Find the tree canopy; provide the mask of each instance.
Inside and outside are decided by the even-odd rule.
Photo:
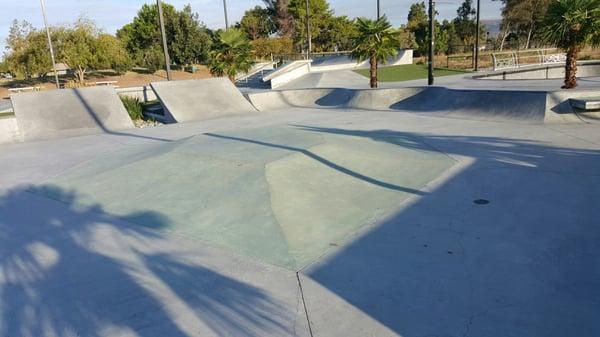
[[[223,30],[218,33],[218,38],[214,49],[211,53],[210,70],[213,75],[220,76],[226,76],[234,83],[236,76],[240,73],[248,72],[252,65],[252,48],[250,43],[245,34],[242,30],[236,28],[232,28],[227,30]]]
[[[169,54],[172,62],[179,65],[186,65],[207,62],[212,42],[211,33],[198,18],[198,14],[194,13],[190,5],[186,5],[182,10],[178,11],[171,5],[162,2],[165,25],[165,31]],[[144,4],[137,14],[132,23],[126,25],[117,31],[117,37],[124,42],[127,50],[135,60],[138,65],[154,70],[164,67],[164,61],[161,44],[162,40],[158,22],[158,9],[156,4],[150,5]]]
[[[86,72],[91,69],[110,69],[120,72],[126,71],[131,65],[129,58],[121,42],[115,37],[103,32],[91,21],[81,17],[76,23],[70,26],[50,27],[56,62],[68,64],[75,72],[79,81],[83,81]],[[21,22],[14,20],[7,42],[6,62],[11,73],[21,78],[41,77],[52,70],[52,65],[48,48],[46,33],[44,30],[38,30],[25,21]]]
[[[252,40],[269,37],[276,29],[276,25],[270,12],[269,9],[258,6],[246,11],[239,24],[239,28],[243,30],[248,36]]]
[[[398,34],[393,30],[391,25],[385,15],[376,20],[372,20],[365,18],[357,18],[357,35],[354,41],[354,46],[351,56],[359,61],[369,60],[370,66],[370,85],[372,89],[378,87],[377,71],[379,63],[386,63],[389,57],[397,55],[400,44],[398,38]]]

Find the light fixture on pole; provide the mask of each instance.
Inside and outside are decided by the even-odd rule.
[[[163,11],[162,7],[161,0],[157,0],[157,4],[159,17],[159,23],[161,32],[162,40],[164,55],[166,66],[167,80],[170,82],[171,78],[170,59],[167,46],[167,41],[165,31]]]
[[[46,13],[45,2],[44,0],[40,0],[41,2],[41,6],[43,18],[47,35],[48,43],[53,69],[56,85],[57,89],[60,89],[60,84],[59,82],[54,53],[51,37],[50,30],[48,25]]]
[[[428,85],[434,85],[434,59],[435,37],[434,28],[435,28],[434,24],[435,20],[435,3],[433,0],[429,0],[429,48],[428,59],[429,57],[428,64]]]
[[[223,0],[224,13],[225,23],[226,30],[230,29],[229,28],[228,17],[227,9],[227,5],[226,0]]]

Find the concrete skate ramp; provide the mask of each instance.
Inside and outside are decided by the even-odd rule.
[[[114,89],[108,86],[97,87],[55,90],[41,92],[21,93],[11,95],[12,104],[22,139],[28,141],[50,139],[109,132],[133,128],[134,126],[128,114]]]
[[[390,111],[404,111],[428,115],[458,118],[497,121],[513,121],[529,123],[582,122],[581,118],[574,113],[568,104],[569,98],[579,94],[571,91],[566,92],[523,91],[450,89],[443,87],[415,87],[413,88],[398,88],[367,90],[347,89],[336,88],[332,89],[305,89],[278,91],[250,94],[249,99],[260,111],[279,110],[296,107],[313,108],[339,108]]]
[[[223,116],[245,114],[257,110],[243,96],[235,86],[226,78],[213,78],[209,79],[162,82],[154,82],[150,85],[163,105],[165,109],[165,115],[167,123],[197,121],[221,117]]]

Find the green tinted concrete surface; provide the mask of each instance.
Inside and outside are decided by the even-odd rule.
[[[329,248],[340,245],[349,236],[395,210],[400,203],[412,195],[422,194],[419,189],[455,164],[452,159],[424,145],[409,141],[397,144],[348,135],[325,134],[291,126],[278,126],[239,131],[202,134],[170,143],[137,146],[88,161],[46,182],[47,188],[35,192],[59,200],[63,197],[53,191],[74,190],[82,207],[101,205],[104,211],[140,225],[154,227],[167,223],[160,230],[224,247],[267,263],[297,270],[324,254]],[[148,217],[147,209],[163,216]]]

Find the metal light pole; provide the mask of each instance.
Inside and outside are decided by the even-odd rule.
[[[41,2],[41,6],[43,18],[46,30],[51,59],[52,62],[56,85],[57,89],[60,89],[60,85],[56,66],[54,53],[51,38],[51,36],[47,20],[45,5],[45,1],[44,0],[40,0]]]
[[[230,29],[229,28],[228,17],[227,9],[227,5],[226,0],[223,0],[224,11],[225,23],[226,30]]]
[[[307,36],[308,44],[307,55],[307,59],[310,59],[312,50],[312,41],[310,28],[310,9],[309,0],[306,0],[306,22]]]
[[[377,19],[380,19],[381,15],[380,4],[380,0],[377,0]]]
[[[163,48],[166,66],[167,80],[170,82],[171,78],[170,59],[167,46],[167,41],[165,31],[163,11],[162,7],[161,0],[157,0],[157,4],[159,17],[159,23],[161,32]]]
[[[434,32],[435,10],[434,6],[435,4],[433,0],[429,0],[429,52],[428,59],[429,57],[428,64],[428,85],[434,85],[434,58],[435,36]]]
[[[476,30],[475,53],[475,72],[479,72],[479,53],[480,45],[479,47],[480,33],[480,0],[477,0],[477,15],[476,22],[477,22],[476,26],[477,32]]]

